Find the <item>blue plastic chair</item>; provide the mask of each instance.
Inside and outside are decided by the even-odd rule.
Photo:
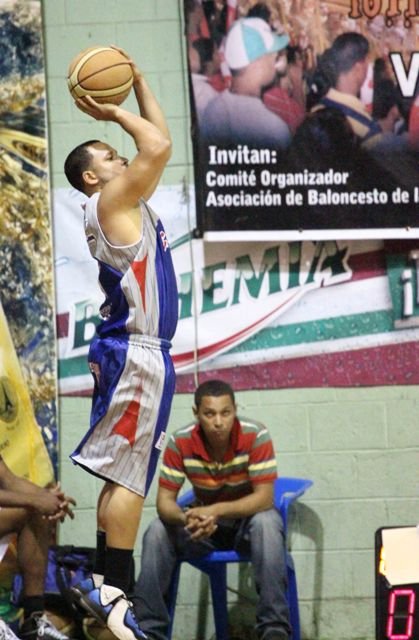
[[[189,564],[204,572],[209,576],[213,607],[213,611],[216,634],[216,640],[228,640],[227,574],[227,563],[250,562],[250,556],[237,553],[234,549],[226,551],[214,551],[197,560],[188,560]],[[280,477],[274,483],[274,505],[280,512],[283,520],[285,536],[287,535],[289,506],[312,486],[313,482],[308,479],[289,477]],[[297,584],[294,563],[290,552],[286,549],[287,572],[288,582],[287,597],[290,613],[290,621],[292,629],[292,640],[301,640]],[[167,640],[171,640],[181,565],[180,561],[176,568],[171,584],[168,602],[170,621]],[[183,507],[191,503],[194,498],[193,490],[189,490],[178,499],[178,504]]]

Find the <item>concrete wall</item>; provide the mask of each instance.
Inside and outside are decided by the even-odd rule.
[[[299,587],[303,639],[374,639],[374,531],[381,526],[415,524],[417,516],[417,468],[419,439],[417,425],[419,391],[415,386],[360,389],[326,389],[240,392],[237,397],[240,413],[263,420],[273,434],[280,473],[284,475],[299,475],[312,478],[315,484],[293,512],[289,541],[295,561]],[[62,526],[60,539],[63,543],[94,544],[95,500],[100,487],[97,481],[71,464],[66,457],[81,436],[88,421],[89,401],[69,398],[61,400],[61,475],[64,486],[78,498],[77,518]],[[212,622],[211,611],[200,605],[206,587],[198,572],[185,566],[183,570],[175,624],[176,638],[190,640],[200,637],[198,631],[208,617],[207,638],[211,637]],[[241,606],[237,606],[237,597],[232,593],[233,619],[251,619],[253,612],[246,597],[252,597],[250,572],[244,569],[239,575],[234,570],[229,573],[229,586],[244,593]],[[179,394],[175,396],[169,431],[182,426],[191,419],[191,396]],[[156,487],[154,482],[145,511],[136,551],[137,568],[140,562],[142,530],[155,515],[154,502]]]
[[[418,505],[417,495],[419,434],[417,427],[419,392],[416,387],[387,387],[383,388],[249,391],[238,393],[239,413],[264,421],[274,437],[280,474],[311,477],[315,485],[293,512],[289,542],[295,559],[299,585],[303,638],[321,640],[374,639],[374,532],[379,526],[415,524]],[[74,108],[67,92],[65,80],[68,63],[79,50],[95,44],[117,44],[126,48],[142,67],[165,109],[174,139],[174,155],[163,177],[166,185],[191,181],[191,149],[189,137],[180,0],[43,0],[48,96],[51,179],[53,188],[67,186],[62,169],[67,152],[83,139],[101,136],[129,156],[133,149],[125,148],[118,129],[112,125],[94,123]],[[71,465],[67,457],[83,434],[88,423],[89,400],[62,398],[60,404],[61,476],[65,489],[77,498],[76,519],[61,526],[60,542],[93,545],[95,537],[95,504],[100,485],[94,478]],[[212,636],[211,610],[206,607],[206,585],[199,572],[185,567],[182,574],[175,626],[175,637],[187,640]],[[240,599],[232,592],[231,597],[233,620],[252,620],[253,609],[247,598],[253,599],[251,575],[245,567],[229,573],[229,585],[243,594]],[[191,419],[191,396],[176,394],[170,425],[171,432]],[[154,505],[156,486],[154,482],[144,515],[141,532],[155,514]],[[137,568],[140,564],[141,533],[136,550]]]

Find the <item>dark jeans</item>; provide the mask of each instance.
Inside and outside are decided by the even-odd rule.
[[[169,618],[166,600],[175,567],[179,560],[198,558],[215,549],[235,548],[240,551],[250,550],[256,588],[259,597],[256,609],[256,629],[260,640],[267,640],[271,634],[286,639],[290,636],[289,611],[285,594],[287,583],[287,578],[282,517],[274,508],[242,520],[228,521],[225,527],[221,522],[215,535],[205,541],[195,542],[190,540],[189,533],[181,526],[166,525],[158,518],[151,523],[144,535],[142,547],[141,570],[135,586],[133,602],[140,625],[145,634],[156,640],[166,640]]]

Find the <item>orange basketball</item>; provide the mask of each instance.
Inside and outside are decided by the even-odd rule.
[[[88,95],[100,103],[113,103],[119,105],[126,99],[131,89],[133,78],[132,70],[127,58],[115,49],[107,46],[95,46],[82,51],[72,60],[69,66],[67,82],[71,95],[76,98]]]

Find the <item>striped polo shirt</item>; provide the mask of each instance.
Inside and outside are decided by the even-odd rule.
[[[172,435],[164,452],[159,481],[160,486],[178,492],[187,478],[193,486],[198,502],[202,504],[212,504],[217,502],[235,500],[252,493],[254,484],[273,482],[277,477],[277,468],[275,455],[271,438],[265,426],[259,423],[236,417],[231,434],[230,445],[221,463],[213,461],[206,450],[203,432],[199,424],[192,424],[179,430]]]

